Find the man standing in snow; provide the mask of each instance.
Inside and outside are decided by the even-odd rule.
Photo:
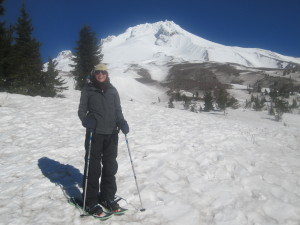
[[[85,85],[82,90],[78,112],[78,116],[82,122],[83,126],[87,128],[85,146],[86,151],[85,160],[85,164],[84,181],[86,175],[90,134],[89,130],[93,130],[93,134],[91,144],[91,148],[88,175],[87,187],[85,187],[85,182],[83,182],[83,189],[87,188],[86,191],[86,211],[93,216],[101,215],[103,211],[98,202],[107,209],[118,212],[120,206],[113,200],[117,190],[115,175],[117,172],[118,166],[117,162],[118,134],[120,128],[125,135],[129,132],[129,127],[123,116],[120,101],[119,95],[116,89],[110,82],[106,65],[102,64],[97,64],[91,74],[90,82]],[[99,184],[100,175],[102,177]],[[98,195],[100,189],[100,198]]]

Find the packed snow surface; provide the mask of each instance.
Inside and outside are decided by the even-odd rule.
[[[182,110],[165,108],[166,102],[152,104],[140,100],[151,93],[137,85],[124,84],[124,77],[114,76],[112,71],[111,80],[120,92],[124,115],[130,126],[128,138],[145,212],[138,211],[141,207],[123,133],[119,135],[119,153],[118,157],[119,169],[117,176],[118,194],[127,200],[119,203],[130,210],[123,216],[115,216],[103,223],[114,225],[141,225],[167,224],[212,225],[300,225],[300,115],[284,114],[282,122],[276,122],[264,112],[254,112],[250,110],[230,110],[226,116],[216,113],[194,113]],[[84,161],[84,141],[85,131],[77,116],[80,92],[71,89],[65,92],[67,98],[52,98],[32,97],[13,94],[0,93],[0,141],[1,155],[0,172],[1,176],[0,191],[0,224],[86,224],[100,224],[98,220],[90,217],[80,218],[81,212],[68,203],[67,198],[71,196],[80,196]],[[132,99],[125,92],[130,88],[135,90],[136,98]]]

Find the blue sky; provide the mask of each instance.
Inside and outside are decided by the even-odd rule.
[[[167,20],[173,21],[184,29],[196,35],[211,41],[225,45],[234,46],[267,49],[284,55],[300,57],[300,0],[180,0],[150,0],[146,1],[140,0],[25,0],[26,8],[31,18],[34,29],[33,36],[42,43],[41,52],[44,63],[50,57],[54,58],[61,50],[73,50],[76,46],[76,42],[79,38],[79,32],[84,24],[89,25],[99,38],[104,38],[110,35],[117,35],[122,33],[129,27],[145,23],[152,23]],[[0,19],[8,24],[15,24],[19,15],[22,0],[7,0],[4,2],[5,14]]]

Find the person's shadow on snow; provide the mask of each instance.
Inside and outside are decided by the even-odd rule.
[[[72,197],[81,197],[81,193],[78,187],[82,188],[82,184],[83,176],[78,169],[72,166],[67,164],[67,165],[59,163],[59,162],[52,159],[46,158],[48,157],[43,157],[38,160],[38,165],[42,172],[45,177],[46,177],[52,182],[61,187],[64,192],[67,196],[65,196],[69,198]]]

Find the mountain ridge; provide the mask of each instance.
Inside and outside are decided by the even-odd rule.
[[[258,48],[244,48],[236,46],[225,46],[199,37],[185,30],[172,21],[165,20],[154,23],[146,23],[127,28],[125,32],[115,36],[109,36],[101,40],[102,50],[104,57],[103,62],[115,66],[122,64],[151,64],[161,65],[169,63],[196,62],[206,62],[233,63],[248,67],[282,69],[291,64],[300,64],[300,58],[289,56],[285,56],[272,51]],[[65,50],[63,55],[61,51],[56,59],[58,63],[59,70],[66,71],[71,71],[68,64],[72,64],[70,50]],[[62,64],[66,65],[66,69]]]
[[[300,60],[294,57],[286,56],[268,50],[256,48],[245,48],[234,46],[227,46],[212,42],[197,36],[183,29],[172,21],[162,21],[151,24],[147,23],[128,28],[125,32],[117,36],[111,36],[103,41],[104,62],[109,63],[119,62],[128,63],[140,63],[146,60],[152,59],[159,52],[163,53],[167,56],[171,56],[180,61],[200,61],[205,62],[209,61],[225,63],[236,63],[244,66],[251,67],[280,68],[284,68],[290,63],[300,64]]]

